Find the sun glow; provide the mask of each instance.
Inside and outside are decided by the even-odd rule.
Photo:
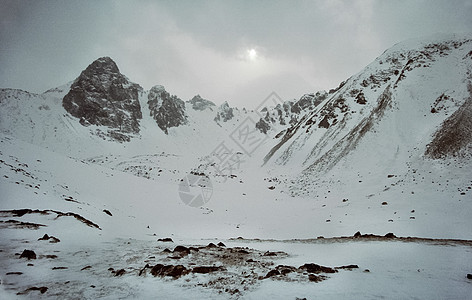
[[[254,49],[251,49],[247,50],[247,53],[249,60],[254,61],[257,59],[257,51]]]

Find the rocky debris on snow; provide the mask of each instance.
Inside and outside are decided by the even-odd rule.
[[[114,276],[117,277],[124,275],[126,272],[124,269],[119,269],[121,270],[118,270],[114,272]]]
[[[223,267],[219,266],[197,266],[199,267],[194,267],[192,270],[193,273],[198,273],[205,274],[218,271],[222,271],[227,270]]]
[[[48,287],[43,286],[41,287],[31,287],[22,292],[18,292],[17,295],[25,295],[32,291],[38,291],[42,294],[46,293],[48,289]]]
[[[332,268],[328,267],[327,267],[312,263],[308,263],[299,267],[299,269],[305,271],[309,273],[319,274],[320,273],[335,273],[338,271]]]
[[[162,276],[160,277],[168,276],[172,277],[176,279],[180,277],[189,273],[188,269],[182,265],[170,265],[156,264],[151,270],[151,274],[154,276]]]
[[[46,225],[34,223],[27,222],[23,222],[16,220],[8,220],[6,221],[0,220],[0,227],[5,228],[16,228],[20,229],[22,228],[36,230],[40,229],[42,227],[46,227]]]
[[[27,258],[28,260],[35,259],[37,258],[36,254],[33,250],[29,250],[25,249],[22,253],[19,258],[21,259],[22,258]]]
[[[57,238],[53,236],[49,236],[48,234],[43,234],[45,235],[37,240],[49,240],[50,243],[57,243],[61,241]]]
[[[8,275],[21,275],[24,273],[22,272],[8,272],[4,275],[10,276]]]
[[[336,270],[340,269],[351,270],[360,268],[358,266],[358,265],[347,265],[345,266],[335,267]]]
[[[104,208],[103,212],[110,216],[112,216],[112,214],[109,210],[105,209]]]
[[[170,257],[166,257],[166,253],[157,254],[152,256],[152,260],[146,260],[144,267],[136,268],[136,275],[145,277],[147,272],[156,277],[170,277],[174,279],[185,277],[185,283],[193,285],[191,276],[199,275],[197,286],[215,289],[230,294],[239,294],[250,289],[256,288],[263,280],[271,279],[289,282],[318,282],[329,278],[324,274],[332,274],[342,270],[352,270],[359,267],[355,265],[348,265],[334,268],[308,263],[298,267],[287,265],[275,265],[275,261],[288,257],[287,253],[280,251],[261,251],[253,249],[238,247],[230,248],[210,243],[206,246],[176,246],[172,253],[177,254],[183,253],[178,264],[169,263]]]
[[[52,213],[56,214],[57,218],[66,216],[70,216],[83,223],[90,227],[95,228],[101,230],[101,229],[98,225],[76,213],[70,212],[65,213],[60,211],[52,210],[42,210],[22,209],[18,209],[16,210],[6,210],[0,211],[0,216],[8,216],[8,215],[12,216],[21,217],[26,214],[33,214],[48,215]],[[44,226],[46,225],[42,225],[36,224],[40,226]]]

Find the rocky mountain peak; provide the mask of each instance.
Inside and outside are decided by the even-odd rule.
[[[211,109],[212,106],[216,106],[213,102],[202,98],[200,95],[195,95],[191,100],[187,101],[188,103],[192,104],[192,108],[195,110],[197,110],[201,111],[206,109],[209,108]]]
[[[80,123],[85,126],[90,125],[100,125],[109,127],[110,129],[106,135],[114,139],[125,141],[130,139],[126,134],[139,132],[139,121],[142,117],[141,108],[138,99],[138,95],[143,89],[137,84],[130,82],[127,77],[120,73],[116,64],[110,57],[103,57],[96,60],[86,68],[74,82],[71,86],[70,91],[63,97],[63,106],[71,115],[80,119]]]

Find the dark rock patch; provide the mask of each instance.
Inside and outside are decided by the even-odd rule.
[[[48,289],[49,288],[44,286],[42,287],[31,287],[22,292],[18,292],[17,295],[23,295],[27,294],[32,291],[38,291],[42,294],[46,293]]]
[[[156,264],[151,270],[151,274],[154,276],[168,276],[172,277],[176,279],[182,276],[187,274],[189,272],[183,265],[179,265],[173,266],[175,265],[170,265]]]
[[[119,269],[121,270],[116,271],[114,276],[117,277],[124,275],[126,272],[124,269]]]
[[[274,270],[270,270],[266,275],[264,278],[265,279],[276,276],[277,276],[282,274],[276,269],[272,269]]]
[[[86,270],[91,268],[93,267],[89,265],[87,266],[82,268],[80,271]]]
[[[53,243],[57,243],[61,241],[57,238],[53,236],[49,236],[48,234],[43,234],[45,235],[37,240],[51,240],[48,242]]]
[[[344,269],[348,270],[357,269],[359,268],[358,265],[347,265],[345,266],[335,267],[335,269]]]
[[[224,270],[224,268],[219,266],[197,266],[199,267],[194,267],[192,270],[193,273],[199,273],[204,274],[218,271],[223,270]]]
[[[313,273],[317,274],[322,273],[334,273],[338,272],[338,271],[332,268],[318,265],[318,264],[311,263],[307,263],[299,267],[299,269],[305,271],[309,273]]]
[[[158,241],[161,242],[173,242],[172,238],[159,238]]]
[[[25,249],[22,253],[19,258],[21,259],[22,258],[27,258],[29,260],[38,258],[36,257],[36,253],[32,250],[27,250]]]
[[[24,273],[22,272],[7,272],[6,275],[21,275]]]
[[[213,243],[209,243],[206,247],[207,248],[218,248],[218,246]]]
[[[104,208],[103,212],[110,216],[112,216],[112,214],[109,210],[105,209]]]

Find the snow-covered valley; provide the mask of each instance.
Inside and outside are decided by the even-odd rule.
[[[272,94],[255,110],[232,108],[226,103],[219,107],[199,96],[185,102],[170,94],[161,85],[146,92],[118,72],[112,61],[101,58],[96,69],[90,66],[74,81],[41,94],[3,88],[0,92],[0,272],[2,298],[113,299],[117,298],[158,299],[206,298],[279,299],[345,298],[462,299],[470,297],[472,282],[466,275],[472,273],[472,140],[471,113],[472,91],[472,36],[443,36],[401,43],[384,52],[378,59],[331,91],[306,94],[300,100],[284,101]],[[96,87],[96,78],[105,78],[106,93]],[[126,98],[118,106],[109,95]],[[102,111],[91,113],[99,103]]]

